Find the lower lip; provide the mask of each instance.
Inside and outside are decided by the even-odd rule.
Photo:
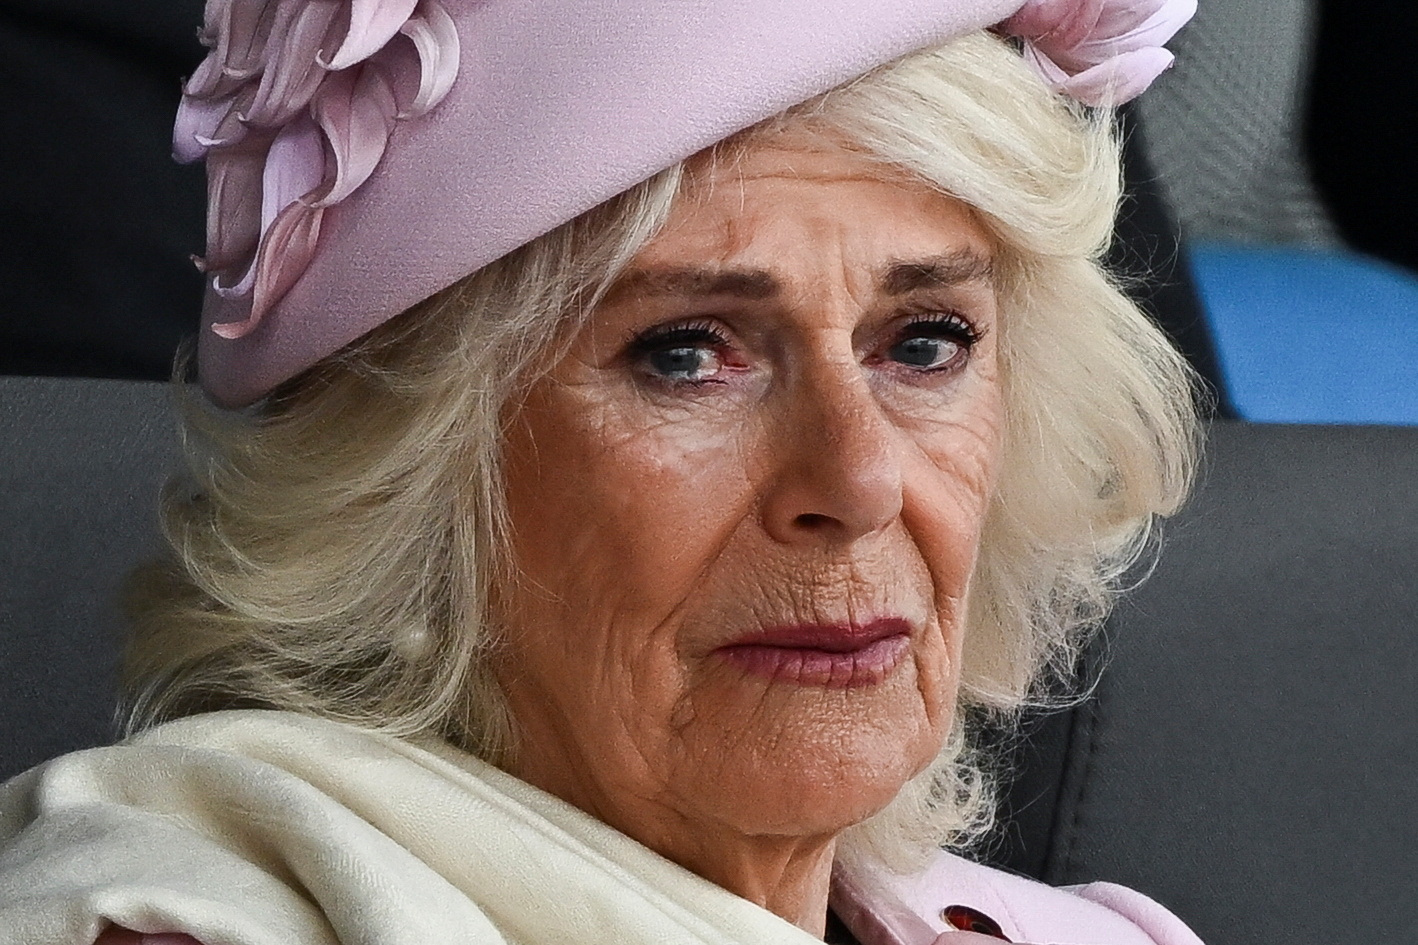
[[[756,644],[742,644],[723,647],[718,651],[726,660],[747,672],[773,681],[828,688],[851,688],[878,685],[907,657],[911,641],[906,633],[880,638],[857,649],[840,652],[801,647],[785,647]]]

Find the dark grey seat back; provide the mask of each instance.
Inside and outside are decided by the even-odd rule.
[[[1203,488],[1179,521],[1170,524],[1157,573],[1115,614],[1106,643],[1093,656],[1107,662],[1095,699],[1071,713],[1047,720],[1030,749],[1011,798],[1014,815],[1001,857],[1010,866],[1059,884],[1108,879],[1147,891],[1186,918],[1209,945],[1356,943],[1406,945],[1418,942],[1418,428],[1216,425]]]
[[[121,626],[117,599],[122,579],[135,565],[161,549],[156,512],[159,490],[176,463],[176,436],[166,385],[158,383],[0,376],[0,780],[57,753],[108,741],[111,737]]]

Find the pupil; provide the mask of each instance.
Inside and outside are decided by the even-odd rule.
[[[701,368],[704,352],[692,347],[680,347],[654,352],[650,355],[650,362],[655,371],[664,375],[693,375]]]
[[[908,366],[929,367],[937,363],[941,354],[941,341],[937,339],[925,338],[914,338],[904,340],[895,346],[892,353],[895,360]]]

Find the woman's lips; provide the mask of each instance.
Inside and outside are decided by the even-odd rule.
[[[883,618],[863,624],[822,625],[808,624],[773,627],[744,636],[714,651],[744,671],[776,681],[833,688],[847,688],[879,684],[903,661],[910,648],[910,623],[902,618]]]

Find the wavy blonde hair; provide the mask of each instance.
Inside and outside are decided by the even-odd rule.
[[[213,707],[262,706],[315,714],[402,736],[436,734],[502,766],[515,750],[511,723],[489,667],[498,636],[488,613],[489,587],[505,571],[499,449],[506,405],[543,369],[627,263],[667,219],[686,173],[679,164],[475,273],[288,383],[249,411],[222,414],[183,394],[189,474],[164,499],[164,523],[174,556],[136,574],[130,601],[136,629],[127,658],[127,724],[131,730]],[[718,151],[790,128],[819,130],[972,205],[996,240],[1005,426],[1000,478],[987,518],[971,599],[957,725],[939,758],[884,811],[848,832],[843,849],[905,868],[934,845],[964,845],[988,827],[991,805],[983,769],[967,746],[963,720],[973,712],[1007,716],[1042,694],[1041,680],[1068,672],[1086,635],[1105,616],[1122,574],[1142,549],[1154,518],[1176,510],[1190,483],[1198,437],[1193,376],[1180,356],[1101,268],[1120,193],[1119,154],[1109,115],[1088,113],[1048,92],[1004,41],[983,32],[904,58],[749,130]]]

